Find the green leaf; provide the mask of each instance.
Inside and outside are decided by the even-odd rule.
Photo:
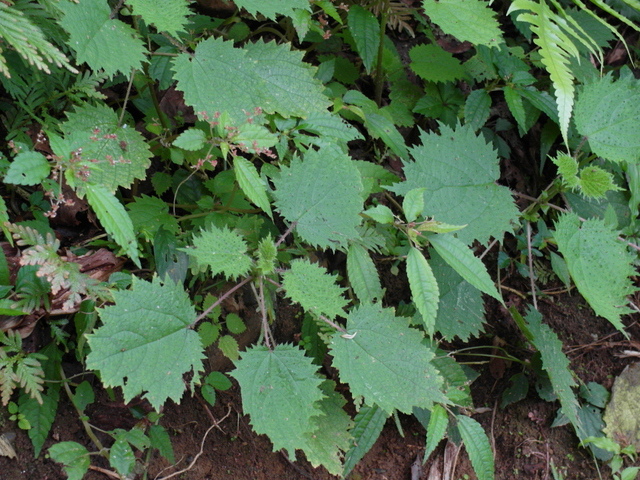
[[[111,76],[119,72],[126,76],[130,75],[133,69],[141,69],[145,58],[144,54],[145,50],[142,41],[137,37],[137,33],[128,25],[111,17],[110,7],[105,0],[84,0],[81,4],[65,1],[58,4],[64,15],[59,24],[70,34],[67,45],[76,52],[76,59],[78,63],[86,62],[94,70],[103,69],[106,75]]]
[[[395,218],[390,208],[384,205],[375,205],[377,206],[368,209],[363,213],[368,216],[377,222],[383,224],[393,224]]]
[[[196,151],[201,149],[205,146],[206,136],[204,131],[198,128],[189,128],[183,132],[174,140],[173,145],[179,148],[190,151]]]
[[[148,433],[151,447],[158,449],[159,453],[172,464],[176,463],[170,437],[165,428],[160,425],[150,425]]]
[[[323,413],[318,403],[324,396],[320,388],[321,380],[317,374],[318,366],[312,364],[311,359],[305,356],[302,349],[289,345],[279,345],[273,351],[261,346],[251,347],[241,354],[241,359],[236,362],[236,369],[230,373],[240,383],[244,413],[250,416],[252,425],[256,433],[268,435],[272,442],[274,451],[284,448],[288,451],[289,457],[294,460],[294,450],[306,447],[306,436],[317,428],[312,418]]]
[[[414,222],[422,213],[424,209],[424,193],[427,188],[418,188],[410,191],[404,196],[402,207],[407,222]]]
[[[58,389],[48,388],[47,393],[42,396],[42,403],[40,403],[29,395],[22,393],[19,398],[19,410],[32,427],[27,431],[34,448],[34,458],[38,457],[44,444],[48,437],[52,425],[56,417],[59,398]]]
[[[580,429],[578,414],[579,403],[572,389],[576,384],[569,366],[569,360],[562,351],[563,344],[549,327],[542,323],[542,315],[532,307],[526,315],[527,326],[532,338],[532,342],[541,355],[542,367],[549,376],[554,392],[558,397],[562,406],[562,412],[571,421],[575,428]]]
[[[87,368],[99,370],[103,385],[110,387],[122,387],[126,402],[146,391],[144,396],[157,411],[169,397],[178,403],[185,389],[183,375],[193,371],[195,379],[203,369],[202,361],[204,357],[199,336],[191,327],[196,319],[196,314],[187,294],[182,287],[171,282],[163,283],[156,277],[150,282],[133,278],[132,290],[113,292],[115,305],[103,308],[100,312],[103,325],[87,336],[91,351],[87,357]]]
[[[576,103],[575,118],[576,126],[580,134],[588,137],[589,145],[594,153],[612,161],[638,162],[640,158],[640,139],[638,135],[638,125],[640,121],[640,113],[637,106],[640,101],[640,82],[631,76],[623,77],[616,81],[610,73],[603,77],[599,77],[586,84],[578,96]]]
[[[480,259],[474,256],[473,252],[462,242],[452,235],[448,234],[437,234],[428,237],[429,242],[442,258],[463,278],[472,285],[481,291],[491,296],[500,302],[504,303],[502,298],[495,286],[494,282],[489,275],[486,268]]]
[[[348,302],[343,295],[344,289],[336,284],[336,276],[328,274],[324,268],[305,259],[297,259],[291,262],[291,268],[282,274],[282,283],[286,296],[298,303],[308,312],[318,315],[322,314],[333,320],[337,316],[344,316],[344,308]]]
[[[182,0],[164,0],[160,3],[155,0],[128,0],[128,3],[132,8],[134,15],[140,15],[147,24],[153,24],[159,32],[165,32],[171,35],[176,36],[178,32],[184,32],[188,19],[187,17],[192,13],[187,4]]]
[[[364,64],[367,73],[370,73],[376,59],[380,42],[380,27],[377,19],[372,13],[358,5],[354,5],[349,8],[347,21],[350,32],[355,42],[357,52],[360,56]]]
[[[377,270],[370,256],[365,248],[358,244],[350,244],[347,254],[347,271],[350,284],[355,294],[361,303],[374,303],[383,299],[384,292],[381,286]]]
[[[129,443],[124,438],[117,438],[109,450],[109,463],[121,476],[126,477],[133,471],[136,459]]]
[[[425,450],[423,459],[423,463],[425,462],[441,441],[445,436],[448,424],[448,415],[446,410],[440,404],[435,404],[431,410],[429,421],[427,428],[427,434]]]
[[[275,271],[278,251],[274,242],[270,235],[262,238],[258,245],[256,264],[256,268],[259,273],[263,275],[267,275],[272,273]]]
[[[402,158],[407,158],[408,154],[404,139],[391,120],[381,114],[371,112],[365,115],[364,123],[371,136],[377,139],[381,139],[393,152],[395,154]]]
[[[407,256],[406,269],[413,300],[418,311],[421,315],[427,332],[430,336],[434,334],[435,322],[438,308],[439,294],[438,284],[429,264],[423,255],[421,251],[414,247],[411,247]]]
[[[494,461],[490,443],[482,426],[476,420],[464,415],[456,415],[458,430],[463,441],[475,473],[476,473],[478,480],[494,480]]]
[[[280,175],[274,179],[276,203],[277,208],[285,219],[291,222],[297,222],[296,230],[303,239],[313,245],[326,248],[346,247],[348,241],[359,237],[356,227],[361,223],[360,214],[363,202],[360,193],[362,186],[359,171],[348,156],[332,148],[323,148],[317,151],[308,151],[303,161],[294,158],[289,167],[283,166]]]
[[[481,292],[465,280],[434,250],[430,249],[430,263],[439,288],[440,294],[437,317],[435,323],[435,330],[441,334],[445,339],[450,340],[457,336],[466,342],[471,336],[476,336],[483,330],[484,314],[484,306]]]
[[[240,235],[226,228],[219,228],[211,225],[206,229],[200,231],[200,235],[193,237],[193,248],[181,249],[194,257],[200,267],[209,267],[213,276],[223,274],[228,278],[235,278],[247,274],[252,264],[251,258],[247,253],[246,243]]]
[[[615,184],[613,174],[595,165],[590,165],[581,170],[580,175],[580,190],[585,196],[597,199],[605,197],[607,192],[611,190],[623,190]]]
[[[484,126],[490,115],[491,98],[488,92],[484,89],[478,89],[472,91],[466,99],[464,108],[465,124],[470,125],[474,131],[477,131]]]
[[[558,168],[558,172],[569,187],[574,188],[579,185],[579,180],[578,176],[579,166],[575,158],[565,153],[560,152],[556,157],[549,157]]]
[[[273,20],[275,20],[278,14],[289,16],[295,15],[295,9],[308,10],[310,9],[308,0],[236,0],[235,3],[238,8],[243,8],[253,15],[259,13]]]
[[[90,465],[89,453],[85,447],[75,442],[69,441],[58,443],[49,448],[49,454],[53,460],[64,465],[64,469],[69,480],[82,480]]]
[[[363,405],[356,415],[354,420],[355,424],[351,432],[353,438],[352,447],[346,452],[342,476],[346,478],[356,465],[373,446],[381,433],[389,415],[378,406],[374,404],[373,406]]]
[[[50,165],[46,158],[40,153],[33,151],[19,153],[11,163],[4,180],[6,183],[10,183],[18,185],[36,185],[49,176],[50,170]]]
[[[230,333],[235,334],[241,334],[246,330],[246,326],[244,322],[237,314],[233,313],[228,313],[225,319],[226,326]]]
[[[355,127],[344,121],[337,115],[324,111],[314,111],[309,113],[307,117],[298,124],[298,129],[318,135],[322,138],[336,140],[345,143],[354,140],[364,138]]]
[[[95,185],[85,191],[87,200],[106,231],[127,254],[136,265],[140,267],[140,262],[138,252],[138,246],[133,227],[133,223],[122,205],[114,195],[101,185]]]
[[[388,414],[395,409],[409,414],[415,405],[430,409],[433,402],[447,401],[441,391],[443,380],[431,363],[434,353],[422,343],[423,335],[418,331],[409,327],[405,319],[395,317],[392,309],[386,309],[377,304],[364,304],[350,313],[347,322],[347,334],[336,333],[331,340],[330,346],[334,360],[333,364],[338,369],[341,381],[350,385],[352,395],[362,395],[367,403],[379,405]]]
[[[180,231],[180,227],[175,217],[169,214],[169,206],[158,197],[150,197],[145,194],[140,197],[136,197],[134,201],[127,206],[129,213],[135,232],[141,234],[148,240],[152,240],[161,227],[168,232],[175,234]]]
[[[413,71],[425,81],[434,82],[451,82],[463,78],[466,72],[461,63],[450,53],[444,50],[436,44],[424,44],[413,47],[409,52],[411,62],[410,66]]]
[[[389,189],[402,196],[415,188],[425,187],[423,216],[428,217],[435,217],[438,221],[454,225],[468,225],[457,233],[459,239],[468,245],[475,240],[485,243],[490,237],[501,238],[505,231],[512,231],[511,223],[516,220],[518,212],[508,189],[495,183],[500,176],[497,154],[482,136],[476,136],[472,127],[468,125],[451,128],[445,125],[440,125],[441,134],[421,132],[422,145],[411,148],[411,154],[415,161],[405,163],[404,171],[407,181],[395,185]]]
[[[237,340],[233,337],[229,335],[224,335],[220,337],[218,343],[218,347],[226,357],[234,361],[236,361],[239,357],[239,346]]]
[[[194,55],[182,53],[174,60],[174,71],[178,89],[184,92],[185,101],[201,116],[204,111],[209,119],[217,113],[227,112],[234,123],[246,123],[246,112],[254,112],[257,107],[268,113],[277,113],[285,117],[293,116],[306,118],[310,112],[325,110],[329,105],[328,99],[323,93],[323,86],[320,81],[314,78],[315,68],[302,62],[303,51],[290,51],[286,44],[279,45],[274,42],[249,44],[242,48],[234,48],[232,42],[226,42],[219,38],[210,37],[197,45]],[[217,82],[210,82],[213,77]]]
[[[581,223],[576,214],[564,214],[556,222],[555,238],[559,249],[566,261],[571,276],[580,292],[597,314],[607,319],[619,330],[624,333],[624,327],[619,316],[633,311],[627,307],[627,296],[636,291],[630,279],[635,273],[633,266],[633,256],[628,252],[625,244],[618,240],[618,233],[607,226],[603,220],[591,219]]]
[[[237,155],[234,159],[234,171],[239,185],[249,200],[260,208],[272,218],[273,216],[270,203],[267,194],[266,185],[258,173],[256,168],[251,162]]]
[[[422,4],[425,12],[430,18],[435,23],[446,33],[454,36],[461,41],[468,41],[477,45],[496,46],[502,42],[502,34],[498,23],[495,18],[495,12],[489,6],[487,2],[480,0],[423,0]]]
[[[56,152],[59,156],[67,159],[76,177],[71,178],[67,175],[68,182],[77,188],[85,188],[87,180],[92,185],[101,185],[113,192],[119,187],[129,188],[134,180],[145,178],[151,155],[149,144],[143,136],[130,125],[120,125],[117,113],[105,104],[93,106],[86,104],[67,114],[68,120],[61,127],[72,151]],[[85,168],[89,175],[86,179],[82,174]]]

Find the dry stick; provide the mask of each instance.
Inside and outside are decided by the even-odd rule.
[[[295,227],[297,224],[297,220],[296,222],[292,222],[290,226],[288,228],[280,237],[275,244],[276,248],[278,247]]]
[[[265,340],[268,349],[272,350],[273,346],[272,341],[272,337],[268,323],[266,308],[264,298],[264,284],[262,276],[259,282],[259,296],[258,298],[262,321],[262,327],[264,332]]]
[[[527,222],[527,245],[528,261],[530,281],[530,285],[533,302],[534,308],[538,311],[537,297],[536,292],[534,275],[533,266],[532,249],[531,244],[531,227],[530,222]]]
[[[109,470],[99,467],[90,464],[89,469],[95,471],[96,471],[105,475],[111,478],[113,478],[117,480],[121,480],[122,477],[118,474]]]
[[[489,244],[485,250],[479,257],[480,260],[482,260],[486,255],[494,246],[497,242],[498,244],[498,239],[496,238]]]
[[[211,305],[197,317],[195,321],[192,325],[198,322],[204,318],[215,308],[222,303],[225,299],[231,295],[236,291],[249,282],[254,278],[249,276],[237,284],[226,292],[215,302]]]
[[[180,475],[192,469],[198,459],[203,453],[204,449],[204,445],[207,437],[211,430],[216,427],[230,415],[231,411],[231,407],[230,406],[227,414],[218,421],[214,422],[207,430],[204,435],[201,442],[200,451],[195,456],[191,463],[186,468],[179,471],[173,473],[167,476],[159,478],[156,475],[155,480],[167,480],[178,475]]]

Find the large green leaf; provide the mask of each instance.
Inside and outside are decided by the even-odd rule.
[[[575,120],[579,133],[587,137],[591,148],[596,154],[612,161],[638,162],[640,158],[640,136],[637,129],[640,124],[640,109],[637,108],[640,101],[640,82],[631,76],[625,76],[616,81],[611,74],[597,78],[583,87],[576,101]]]
[[[268,113],[277,113],[285,117],[293,116],[306,118],[310,112],[326,110],[330,102],[323,92],[323,84],[313,77],[316,69],[302,61],[303,51],[292,51],[284,44],[258,42],[253,44],[248,44],[243,48],[234,48],[233,42],[226,42],[219,38],[211,37],[197,45],[194,55],[181,54],[174,60],[174,70],[179,89],[184,92],[185,100],[200,115],[204,113],[211,119],[217,113],[226,112],[236,124],[246,123],[247,115],[259,108]]]
[[[153,0],[128,0],[127,3],[131,5],[134,15],[140,15],[147,24],[153,24],[159,30],[175,36],[178,32],[182,32],[188,20],[188,15],[192,13],[184,0]]]
[[[300,348],[289,345],[278,345],[273,351],[261,346],[255,346],[242,353],[240,359],[236,363],[236,368],[231,374],[240,384],[244,414],[249,414],[254,430],[260,434],[267,434],[272,441],[274,451],[284,448],[288,451],[290,459],[295,460],[295,450],[307,447],[307,435],[318,427],[312,418],[323,414],[320,403],[324,395],[320,388],[321,380],[317,374],[318,369]]]
[[[627,296],[635,291],[630,279],[635,273],[633,266],[633,256],[628,252],[625,244],[618,240],[618,233],[605,224],[603,220],[593,218],[582,223],[576,214],[564,214],[557,220],[555,237],[559,249],[566,261],[571,275],[578,289],[597,314],[605,318],[622,332],[624,328],[619,316],[632,312],[627,306]]]
[[[482,0],[423,0],[422,4],[425,12],[430,18],[435,23],[446,33],[454,36],[461,41],[468,41],[477,45],[497,46],[502,40],[502,33],[495,17],[495,12],[490,8],[488,3]]]
[[[5,183],[10,183],[18,185],[36,185],[43,181],[50,174],[50,165],[46,158],[40,153],[32,151],[18,153],[11,163],[4,179]]]
[[[412,48],[409,53],[411,60],[411,67],[414,72],[424,80],[432,82],[448,82],[460,79],[465,76],[465,69],[457,59],[452,54],[433,44],[422,44]]]
[[[283,280],[282,284],[287,296],[299,304],[307,311],[317,315],[323,314],[332,319],[338,316],[344,316],[344,308],[348,302],[343,295],[344,289],[337,285],[335,276],[328,274],[324,268],[307,260],[297,259],[291,262],[291,268],[282,274]]]
[[[90,465],[89,451],[84,447],[76,442],[68,441],[55,444],[49,448],[49,454],[53,460],[63,464],[68,480],[82,480]]]
[[[115,305],[105,307],[99,313],[104,324],[87,337],[91,350],[87,358],[87,368],[100,371],[100,378],[105,386],[122,387],[125,401],[129,402],[132,398],[145,392],[144,396],[155,409],[159,409],[169,397],[178,403],[186,387],[183,375],[193,371],[194,380],[203,369],[202,361],[204,357],[199,335],[191,327],[196,319],[196,313],[187,294],[182,287],[170,281],[163,284],[156,276],[149,282],[133,277],[132,290],[114,292]]]
[[[317,151],[310,151],[306,153],[304,160],[294,159],[288,167],[283,167],[279,176],[272,181],[276,188],[275,195],[277,208],[285,219],[291,222],[297,222],[296,230],[303,239],[311,244],[326,248],[346,247],[348,240],[359,238],[356,228],[361,222],[360,214],[363,202],[360,193],[362,185],[358,169],[349,157],[335,148],[324,148]]]
[[[237,0],[233,3],[238,7],[246,10],[253,15],[259,13],[271,19],[275,20],[278,14],[289,16],[293,16],[295,13],[295,9],[308,10],[310,9],[309,0]]]
[[[249,270],[252,264],[251,258],[247,253],[247,247],[245,242],[239,234],[226,228],[220,228],[210,225],[198,235],[193,237],[193,248],[182,249],[195,258],[200,266],[210,268],[212,275],[223,274],[228,278],[235,278],[246,274]]]
[[[494,480],[494,460],[490,442],[482,426],[476,420],[464,415],[456,415],[458,430],[465,446],[478,480]]]
[[[433,335],[438,308],[439,294],[439,290],[437,282],[429,264],[421,252],[416,247],[411,247],[407,256],[406,269],[413,300],[422,317],[426,330],[429,335]]]
[[[76,58],[78,62],[85,62],[94,70],[102,69],[109,77],[119,72],[125,75],[130,75],[133,69],[140,69],[145,60],[143,43],[137,36],[136,32],[128,25],[116,19],[111,18],[111,12],[108,3],[104,0],[83,0],[80,4],[69,1],[64,1],[57,4],[64,14],[60,24],[69,34],[67,45],[76,52]]]
[[[495,183],[500,176],[497,154],[482,136],[476,136],[473,127],[466,125],[452,129],[445,125],[440,125],[441,134],[421,132],[421,145],[411,148],[412,162],[406,162],[404,171],[407,181],[395,185],[389,189],[399,194],[403,195],[416,188],[426,188],[424,195],[424,210],[423,215],[451,225],[468,225],[457,233],[458,238],[468,245],[475,240],[485,243],[490,237],[501,238],[505,231],[512,231],[511,222],[516,220],[518,212],[508,189]]]
[[[443,380],[431,362],[434,357],[433,352],[422,343],[423,335],[418,331],[409,327],[405,319],[395,317],[393,309],[387,309],[375,304],[366,304],[352,311],[348,317],[346,334],[335,333],[330,343],[334,366],[338,369],[341,381],[349,384],[353,395],[361,395],[369,405],[375,403],[388,413],[396,409],[409,414],[414,406],[430,408],[434,401],[447,401],[441,391]]]

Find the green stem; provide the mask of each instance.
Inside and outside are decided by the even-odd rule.
[[[384,50],[384,41],[389,10],[389,0],[384,0],[384,4],[382,9],[380,21],[379,44],[377,55],[377,61],[375,71],[375,100],[378,107],[382,107],[382,95],[384,84],[384,78],[382,69]]]

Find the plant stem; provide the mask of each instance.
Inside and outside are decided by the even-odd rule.
[[[384,41],[389,10],[389,0],[383,0],[384,3],[381,12],[380,21],[379,42],[375,72],[375,100],[378,107],[382,107],[382,95],[384,84],[384,78],[382,66],[384,53]]]

